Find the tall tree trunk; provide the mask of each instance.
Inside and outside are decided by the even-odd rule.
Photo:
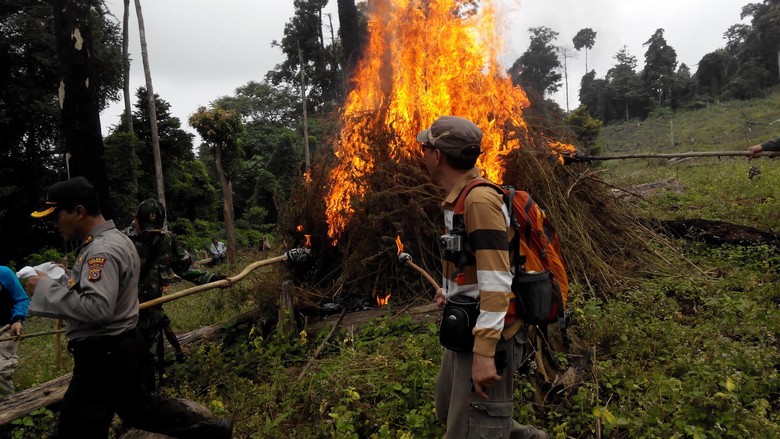
[[[338,10],[340,27],[338,32],[340,37],[343,53],[343,57],[342,61],[345,80],[348,87],[355,65],[360,57],[361,43],[360,32],[358,18],[358,11],[355,4],[355,0],[338,0]]]
[[[164,183],[160,153],[159,136],[157,122],[155,98],[149,64],[143,17],[140,0],[135,0],[136,13],[138,22],[144,71],[147,93],[151,131],[152,144],[155,167],[155,171],[157,191],[159,201],[165,206],[166,205],[165,198]]]
[[[589,48],[585,47],[585,60],[586,74],[589,72],[588,67],[588,49]]]
[[[92,2],[84,0],[54,0],[53,5],[56,44],[63,75],[59,87],[59,100],[61,111],[61,120],[65,151],[71,154],[70,166],[72,171],[72,176],[83,176],[90,180],[95,186],[99,194],[104,213],[109,218],[113,217],[113,209],[108,195],[107,176],[101,127],[97,77],[94,62],[92,35],[89,16]]]
[[[130,70],[130,63],[128,47],[129,43],[128,35],[129,17],[129,6],[130,0],[124,0],[122,38],[123,36],[123,89],[125,112],[125,120],[127,128],[127,132],[134,132],[131,108],[130,87],[130,80],[129,76]]]
[[[216,143],[215,148],[215,163],[217,172],[219,176],[222,188],[224,202],[223,207],[224,219],[227,238],[227,250],[228,262],[235,265],[236,259],[236,252],[234,226],[232,192],[232,185],[222,166],[222,145]]]
[[[309,171],[311,167],[309,143],[307,109],[305,76],[304,69],[304,63],[302,51],[299,44],[298,49],[300,67],[301,83],[301,93],[303,117],[304,142],[305,164],[306,171]]]

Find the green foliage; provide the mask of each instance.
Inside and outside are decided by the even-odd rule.
[[[598,137],[600,129],[603,125],[602,121],[594,118],[589,115],[585,106],[581,106],[565,117],[564,121],[574,133],[578,143],[592,155],[597,155],[600,151],[600,147],[594,142]]]
[[[542,26],[529,29],[531,39],[528,49],[517,59],[509,70],[510,75],[514,83],[533,90],[542,95],[548,92],[553,93],[560,88],[562,75],[559,71],[561,66],[554,42],[559,34],[547,27]]]
[[[143,142],[138,139],[135,134],[122,131],[115,131],[104,139],[105,152],[109,189],[109,195],[115,208],[116,218],[124,220],[129,224],[136,209],[139,198],[138,179],[140,164],[137,153],[144,148]]]
[[[62,253],[56,249],[50,248],[38,253],[34,253],[30,255],[25,259],[26,265],[33,266],[39,265],[43,263],[52,261],[57,262],[62,261],[63,257]]]
[[[39,438],[54,430],[56,423],[56,419],[53,412],[44,407],[35,410],[31,412],[25,417],[12,421],[11,424],[14,428],[9,437],[13,439]]]
[[[676,52],[666,41],[664,37],[664,29],[657,29],[651,38],[643,44],[648,49],[645,53],[645,67],[642,72],[642,78],[651,95],[655,98],[660,106],[669,105],[670,97],[672,88],[675,78],[674,74],[677,66],[677,57]]]
[[[309,88],[307,92],[308,105],[312,110],[320,108],[325,104],[340,99],[342,87],[341,70],[339,66],[340,50],[337,45],[325,45],[323,33],[322,10],[327,4],[329,0],[294,0],[295,14],[285,25],[284,36],[281,41],[274,41],[273,45],[280,48],[286,59],[266,75],[273,84],[286,83],[300,89],[300,69],[303,68]],[[300,59],[301,55],[303,60],[302,67]]]

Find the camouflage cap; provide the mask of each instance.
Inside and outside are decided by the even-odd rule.
[[[475,157],[481,154],[481,143],[483,135],[479,127],[469,120],[458,116],[441,116],[433,122],[429,128],[420,132],[416,137],[417,141],[423,144],[430,144],[433,148],[438,149],[443,153],[450,156],[456,157],[460,155]]]
[[[143,231],[155,231],[162,230],[166,215],[165,208],[162,203],[155,199],[150,198],[141,202],[137,208],[136,215],[136,220]]]

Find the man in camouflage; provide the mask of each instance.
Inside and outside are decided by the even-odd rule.
[[[232,281],[223,275],[211,273],[193,268],[191,256],[180,244],[172,233],[163,229],[166,215],[164,206],[156,199],[148,199],[139,204],[133,223],[125,232],[131,239],[135,245],[141,261],[141,270],[138,289],[139,304],[161,297],[170,286],[182,279],[200,285],[221,280],[227,280],[220,288],[226,288],[232,285]],[[161,304],[140,310],[138,326],[146,342],[147,349],[152,353],[156,349],[158,371],[161,376],[164,365],[163,360],[164,351],[162,340],[163,333],[174,349],[177,361],[183,361],[185,355],[176,335],[171,328],[169,318],[165,313]]]

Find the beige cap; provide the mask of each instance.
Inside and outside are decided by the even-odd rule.
[[[481,130],[474,123],[467,119],[456,116],[442,116],[435,120],[431,127],[420,132],[416,137],[417,141],[424,144],[426,143],[450,156],[455,156],[462,155],[474,157],[481,154],[481,142],[483,135]]]

